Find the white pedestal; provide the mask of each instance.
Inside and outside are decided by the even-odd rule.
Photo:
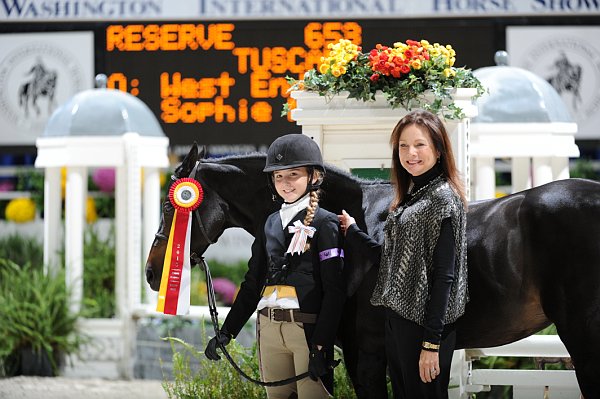
[[[393,128],[408,111],[402,108],[391,109],[383,94],[377,94],[375,101],[365,102],[347,98],[347,94],[342,94],[331,97],[325,97],[313,92],[295,91],[290,94],[297,101],[297,108],[291,111],[292,118],[302,127],[303,134],[311,137],[319,144],[325,161],[346,170],[357,168],[391,168],[391,148],[389,141]],[[476,94],[476,89],[457,89],[452,95],[455,104],[462,108],[465,117],[461,120],[449,120],[445,122],[453,147],[458,169],[462,174],[466,188],[469,188],[469,150],[470,119],[477,115],[477,107],[473,105],[471,98]]]

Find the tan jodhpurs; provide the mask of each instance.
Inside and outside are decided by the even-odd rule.
[[[259,345],[259,357],[261,374],[263,381],[276,381],[286,379],[303,373],[308,370],[309,352],[302,323],[290,322],[281,322],[271,321],[268,317],[258,314],[257,323],[257,337]],[[287,399],[296,392],[298,399],[308,399],[331,398],[320,379],[316,382],[307,377],[294,383],[278,387],[266,387],[268,399]]]

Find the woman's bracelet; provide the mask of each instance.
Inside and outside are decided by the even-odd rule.
[[[438,352],[440,348],[440,346],[439,344],[435,344],[425,341],[423,341],[422,344],[422,349],[429,351],[436,352]]]

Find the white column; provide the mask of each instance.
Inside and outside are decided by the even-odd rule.
[[[323,153],[323,142],[324,138],[323,131],[323,125],[306,125],[302,127],[302,134],[307,136],[313,139],[318,145]]]
[[[43,256],[44,270],[47,272],[55,272],[59,267],[59,258],[58,254],[61,245],[62,233],[61,223],[62,219],[61,186],[61,180],[60,167],[49,167],[45,169],[44,184],[44,241]]]
[[[445,126],[449,136],[457,168],[462,177],[465,188],[465,193],[467,198],[471,197],[470,188],[470,150],[469,146],[470,142],[470,118],[464,118],[458,122],[454,121],[445,121]]]
[[[141,196],[141,171],[138,154],[139,146],[139,135],[136,133],[128,133],[123,136],[125,148],[126,161],[127,189],[127,214],[126,219],[127,227],[126,284],[127,300],[126,302],[127,312],[130,313],[134,306],[140,303],[141,295],[141,282],[142,268],[141,253],[142,249],[141,228],[142,213],[141,209],[142,205]]]
[[[551,166],[552,170],[553,180],[558,180],[567,179],[570,177],[569,164],[569,159],[566,157],[551,157]]]
[[[116,270],[115,272],[116,316],[122,318],[126,313],[126,293],[127,289],[126,280],[126,273],[127,261],[126,257],[127,251],[127,242],[126,242],[128,226],[127,225],[127,176],[125,166],[121,165],[116,168],[115,205],[115,245],[116,259],[115,264]]]
[[[553,180],[553,176],[551,162],[551,157],[533,157],[533,186],[539,186],[550,182]]]
[[[475,200],[479,200],[495,198],[495,189],[496,191],[495,177],[494,158],[486,157],[479,157],[475,159]]]
[[[119,377],[128,379],[132,378],[131,355],[132,351],[131,346],[131,320],[127,302],[128,302],[127,258],[127,254],[130,249],[127,242],[128,232],[130,228],[128,222],[127,195],[129,191],[127,186],[128,180],[127,166],[121,165],[116,168],[115,206],[116,257],[115,288],[116,290],[116,314],[121,322],[120,326],[120,330],[122,349],[122,357],[118,363]]]
[[[71,311],[76,312],[80,309],[83,296],[83,238],[85,218],[87,186],[87,169],[84,167],[69,167],[67,171],[65,208],[65,260],[66,280],[67,286],[71,291],[71,300],[70,307]]]
[[[512,180],[512,193],[522,191],[528,189],[532,187],[531,178],[531,173],[530,158],[526,157],[513,157],[512,160],[511,172]]]
[[[143,201],[142,199],[143,207],[142,211],[143,219],[143,260],[145,260],[150,252],[151,247],[154,240],[154,236],[159,227],[161,211],[160,184],[160,174],[158,168],[149,168],[144,168]],[[144,282],[145,292],[145,299],[144,303],[155,303],[157,299],[156,293],[150,288],[149,284]]]
[[[141,171],[138,152],[140,144],[140,136],[136,133],[126,133],[123,137],[125,155],[126,199],[126,221],[127,225],[126,248],[126,270],[125,274],[126,288],[125,303],[123,316],[123,344],[122,375],[126,378],[132,378],[134,361],[135,323],[130,316],[134,307],[141,302],[141,277],[142,271],[141,252],[142,248],[141,231],[142,206],[141,201]]]

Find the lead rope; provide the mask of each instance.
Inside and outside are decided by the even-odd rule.
[[[190,256],[192,261],[200,266],[205,273],[206,279],[208,301],[208,305],[213,326],[217,342],[220,342],[221,333],[219,328],[217,307],[216,306],[216,299],[209,267],[204,258],[192,253]],[[226,349],[225,345],[219,343],[218,346],[233,368],[243,377],[249,381],[260,386],[271,387],[281,386],[293,383],[307,377],[309,374],[308,372],[289,378],[283,380],[267,382],[255,379],[247,375],[235,362]]]

